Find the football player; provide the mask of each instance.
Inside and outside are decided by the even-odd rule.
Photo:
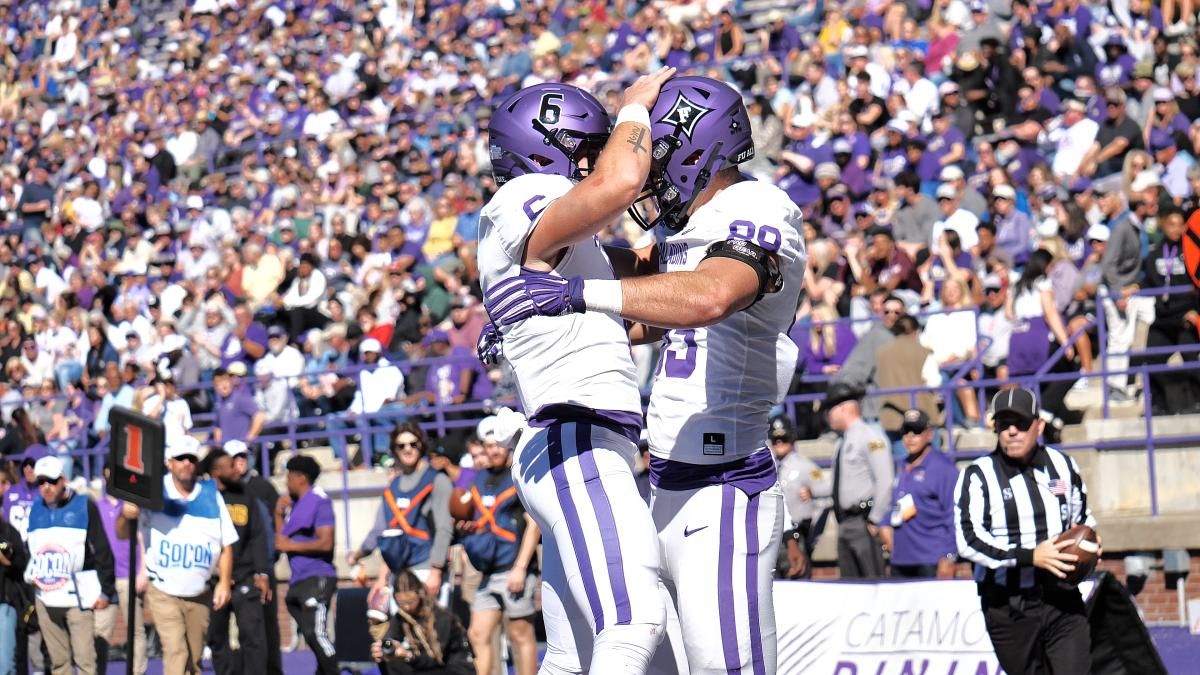
[[[639,496],[632,472],[641,425],[641,399],[623,322],[615,316],[592,312],[565,318],[534,317],[505,331],[503,350],[516,375],[520,399],[531,427],[515,449],[512,470],[520,498],[544,535],[543,605],[549,645],[542,673],[643,673],[663,636],[666,608],[659,590],[656,532],[646,504]],[[650,170],[650,126],[645,112],[674,70],[667,68],[639,79],[624,92],[624,106],[612,131],[606,111],[594,97],[571,85],[544,83],[518,91],[495,109],[489,129],[492,166],[499,190],[481,212],[479,262],[483,293],[526,270],[610,282],[614,279],[611,263],[595,237],[637,199]],[[581,626],[593,634],[570,633]],[[573,608],[584,615],[575,621]]]
[[[665,327],[664,349],[651,394],[648,423],[653,491],[651,509],[661,545],[663,580],[674,595],[691,673],[774,673],[777,667],[776,640],[771,584],[786,509],[765,435],[770,410],[787,392],[798,352],[787,334],[795,315],[806,265],[801,212],[780,188],[744,177],[736,166],[755,156],[749,120],[740,95],[723,82],[703,77],[679,77],[666,83],[651,110],[653,167],[644,200],[653,208],[635,211],[635,217],[658,234],[653,248],[613,257],[620,273],[655,263],[663,274],[614,280],[580,277],[562,269],[545,272],[528,271],[489,289],[488,310],[496,325],[522,329],[531,321],[542,327],[555,316],[619,316],[643,325],[632,328],[631,338],[651,337],[645,326]]]

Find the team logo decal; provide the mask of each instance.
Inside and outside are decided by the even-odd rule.
[[[63,546],[56,544],[48,544],[35,554],[30,561],[30,576],[37,587],[43,591],[51,591],[59,589],[66,585],[72,573],[73,566],[71,553]]]
[[[673,125],[682,131],[688,138],[692,138],[695,127],[699,120],[713,110],[700,105],[692,101],[681,93],[677,97],[672,109],[658,122]]]

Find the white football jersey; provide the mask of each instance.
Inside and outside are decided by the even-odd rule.
[[[653,456],[695,464],[718,464],[744,457],[765,446],[770,410],[787,394],[799,351],[787,334],[793,323],[806,268],[806,255],[802,234],[802,214],[785,192],[768,183],[748,180],[729,186],[693,214],[685,228],[676,233],[659,232],[660,271],[695,271],[712,243],[740,237],[776,252],[785,284],[779,293],[769,294],[749,308],[707,328],[668,331],[652,391],[648,421],[650,447]]]
[[[568,403],[595,409],[641,413],[641,401],[628,339],[622,319],[600,313],[586,313],[560,317],[533,317],[504,330],[503,352],[515,371],[522,407],[530,417],[546,405]],[[567,178],[553,175],[527,174],[505,183],[482,210],[480,220],[478,262],[484,294],[494,283],[519,274],[527,239],[544,208],[575,185]],[[586,279],[615,279],[612,267],[597,237],[569,246],[553,272],[565,278],[580,276]]]

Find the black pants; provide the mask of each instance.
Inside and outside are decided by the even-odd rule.
[[[938,569],[937,564],[897,565],[893,564],[891,567],[891,577],[896,578],[936,578]]]
[[[1081,596],[1077,590],[1047,595],[1043,597],[984,592],[981,599],[987,630],[999,662],[1006,673],[1013,674],[1087,675],[1091,670],[1090,643],[1090,628]]]
[[[243,672],[252,673],[266,673],[268,646],[265,627],[265,609],[260,592],[250,578],[233,586],[231,602],[223,608],[212,613],[209,628],[208,643],[212,651],[213,668],[217,675],[232,675]],[[236,617],[239,637],[240,650],[236,654],[231,648],[229,642],[229,624],[231,615]]]
[[[286,602],[289,613],[297,623],[306,643],[316,656],[318,675],[338,675],[336,652],[328,631],[329,608],[336,589],[336,579],[331,577],[311,577],[302,580],[289,587]]]
[[[324,328],[329,319],[315,308],[297,307],[281,311],[280,316],[280,323],[288,332],[291,339],[295,340],[304,333],[313,328]]]
[[[1061,379],[1063,380],[1044,381],[1040,386],[1040,397],[1041,407],[1055,416],[1063,420],[1065,425],[1079,424],[1082,420],[1082,413],[1072,409],[1066,405],[1065,399],[1077,379]],[[1057,374],[1062,373],[1076,372],[1078,368],[1073,362],[1066,360],[1065,356],[1056,362],[1048,372]],[[1049,348],[1049,354],[1053,354],[1061,346],[1056,342],[1052,342]]]
[[[263,606],[267,648],[267,675],[283,675],[281,652],[281,641],[279,623],[279,597],[276,590],[278,586],[272,577],[271,584],[273,592],[271,601]]]
[[[838,565],[841,579],[863,578],[867,579],[884,577],[884,564],[881,541],[867,532],[867,521],[865,515],[845,516],[839,521],[838,534]]]
[[[1178,414],[1186,411],[1196,403],[1197,394],[1200,394],[1200,370],[1179,370],[1167,371],[1149,375],[1151,404],[1156,414]],[[1156,322],[1149,327],[1147,339],[1147,347],[1159,347],[1196,344],[1200,340],[1194,327],[1181,325],[1169,325],[1165,322]],[[1143,362],[1156,365],[1167,363],[1168,354],[1144,357]],[[1179,353],[1185,362],[1194,362],[1197,358],[1197,351]]]

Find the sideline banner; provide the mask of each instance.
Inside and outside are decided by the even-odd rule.
[[[774,594],[778,634],[779,674],[812,673],[818,675],[997,675],[1001,672],[988,637],[974,581],[964,579],[870,583],[775,581]],[[1086,601],[1095,583],[1089,579],[1079,586]]]

